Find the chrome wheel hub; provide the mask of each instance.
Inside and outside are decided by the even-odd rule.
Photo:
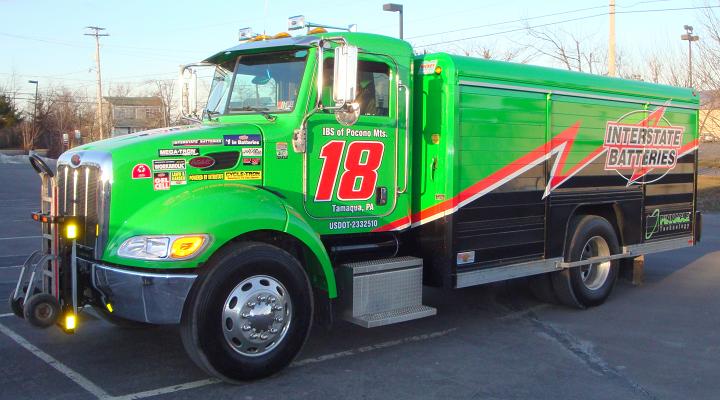
[[[222,315],[222,328],[225,339],[229,346],[239,353],[246,356],[258,356],[266,354],[276,347],[286,336],[291,321],[292,309],[292,303],[285,287],[277,280],[268,276],[253,276],[242,281],[229,293],[224,305]]]
[[[582,281],[585,287],[591,290],[596,290],[603,286],[609,275],[611,265],[611,261],[590,264],[579,267]],[[583,260],[595,257],[605,257],[610,255],[610,249],[605,239],[600,236],[594,236],[589,239],[584,246],[580,259]]]

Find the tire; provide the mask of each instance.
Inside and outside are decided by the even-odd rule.
[[[154,327],[158,325],[156,325],[147,323],[128,319],[120,317],[107,311],[104,307],[98,306],[93,305],[92,307],[96,314],[105,321],[119,328],[124,329],[144,329]]]
[[[41,328],[48,328],[56,323],[60,315],[60,307],[56,298],[50,294],[44,293],[31,295],[24,304],[23,311],[25,319],[34,326]]]
[[[15,292],[14,288],[10,293],[8,301],[9,302],[9,306],[11,310],[14,315],[20,318],[24,318],[24,314],[23,309],[24,298],[20,297],[16,300],[13,299]]]
[[[573,306],[594,307],[604,303],[609,296],[617,280],[619,272],[619,260],[613,260],[584,266],[576,267],[555,273],[553,281],[558,298],[565,304]],[[607,256],[620,253],[620,249],[616,233],[612,225],[604,218],[592,215],[576,216],[570,227],[573,234],[566,248],[566,261],[577,261],[597,256]]]
[[[270,376],[290,364],[301,349],[309,335],[313,319],[313,295],[309,280],[298,260],[282,249],[262,243],[248,242],[230,247],[213,256],[206,271],[198,277],[191,290],[185,304],[181,321],[181,335],[184,347],[192,360],[201,368],[210,374],[227,382],[233,383]]]

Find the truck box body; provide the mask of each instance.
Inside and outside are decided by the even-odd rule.
[[[691,90],[532,66],[441,54],[427,54],[416,59],[414,170],[420,172],[415,181],[414,224],[421,226],[418,236],[427,257],[436,267],[425,271],[428,282],[457,287],[456,276],[464,272],[562,257],[569,218],[583,205],[592,204],[607,213],[618,212],[622,216],[612,222],[618,226],[624,246],[692,235],[694,210],[698,96]],[[644,146],[645,152],[658,148],[669,154],[654,168],[626,168],[613,159],[608,162],[608,152],[613,150],[613,158],[623,148],[644,149],[637,139],[606,143],[606,131],[615,124],[655,127],[660,137]],[[660,226],[667,217],[676,223]],[[462,261],[457,254],[467,257],[469,251],[470,259]],[[683,137],[672,137],[680,129]]]

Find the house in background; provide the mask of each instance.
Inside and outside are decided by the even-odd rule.
[[[109,124],[111,136],[117,136],[160,127],[167,125],[164,113],[165,108],[161,97],[103,97],[103,110],[105,114],[109,116]]]

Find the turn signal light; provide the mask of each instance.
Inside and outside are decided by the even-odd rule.
[[[175,240],[172,245],[170,255],[171,258],[186,258],[191,256],[197,252],[202,246],[204,244],[205,238],[204,236],[183,236]]]

